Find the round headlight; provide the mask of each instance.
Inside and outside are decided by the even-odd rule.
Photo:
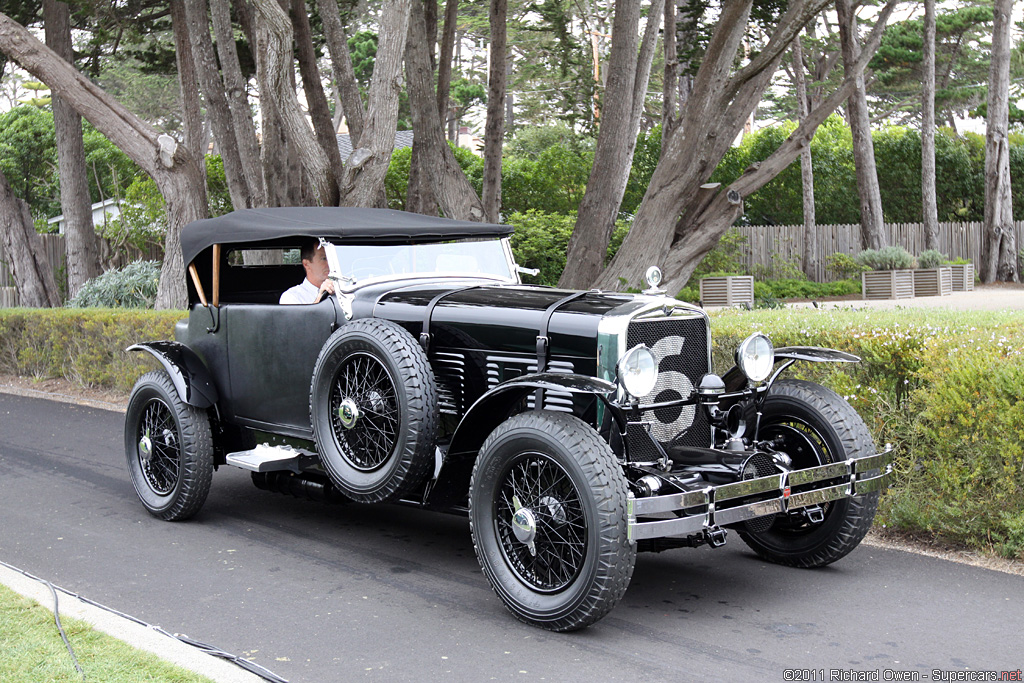
[[[617,366],[617,375],[620,383],[630,395],[638,398],[649,394],[654,388],[657,381],[658,369],[657,362],[650,350],[646,346],[641,344],[628,351],[620,360]]]
[[[736,353],[736,361],[740,369],[748,379],[757,382],[765,380],[770,374],[774,366],[774,349],[772,343],[765,335],[758,333],[749,337],[741,343]]]

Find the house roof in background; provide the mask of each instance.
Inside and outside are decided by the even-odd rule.
[[[353,150],[350,134],[337,134],[337,141],[342,161],[344,161],[352,154]],[[401,130],[395,132],[395,138],[394,149],[398,149],[412,146],[413,142],[413,131],[409,130]]]

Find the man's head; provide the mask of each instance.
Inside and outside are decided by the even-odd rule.
[[[327,277],[329,273],[329,265],[327,261],[325,251],[323,247],[319,245],[319,240],[312,238],[303,244],[300,252],[303,266],[305,270],[307,278],[313,285],[319,288]]]

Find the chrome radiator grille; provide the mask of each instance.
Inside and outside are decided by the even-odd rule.
[[[627,349],[641,343],[651,349],[659,364],[658,382],[651,394],[644,398],[644,402],[663,402],[688,397],[703,375],[710,371],[708,352],[708,330],[705,317],[671,317],[632,321],[627,329]],[[646,411],[641,418],[650,425],[649,436],[664,446],[671,444],[698,446],[710,446],[711,433],[706,414],[695,405]],[[656,451],[645,434],[646,428],[641,425],[630,425],[627,435],[632,459],[646,460],[657,458]]]

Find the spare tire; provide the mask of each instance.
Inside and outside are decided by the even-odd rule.
[[[330,336],[322,349],[314,367],[310,393],[310,413],[314,436],[321,461],[336,486],[353,501],[372,503],[399,499],[420,484],[432,469],[439,421],[436,383],[425,352],[406,330],[388,321],[370,318],[351,321]]]

